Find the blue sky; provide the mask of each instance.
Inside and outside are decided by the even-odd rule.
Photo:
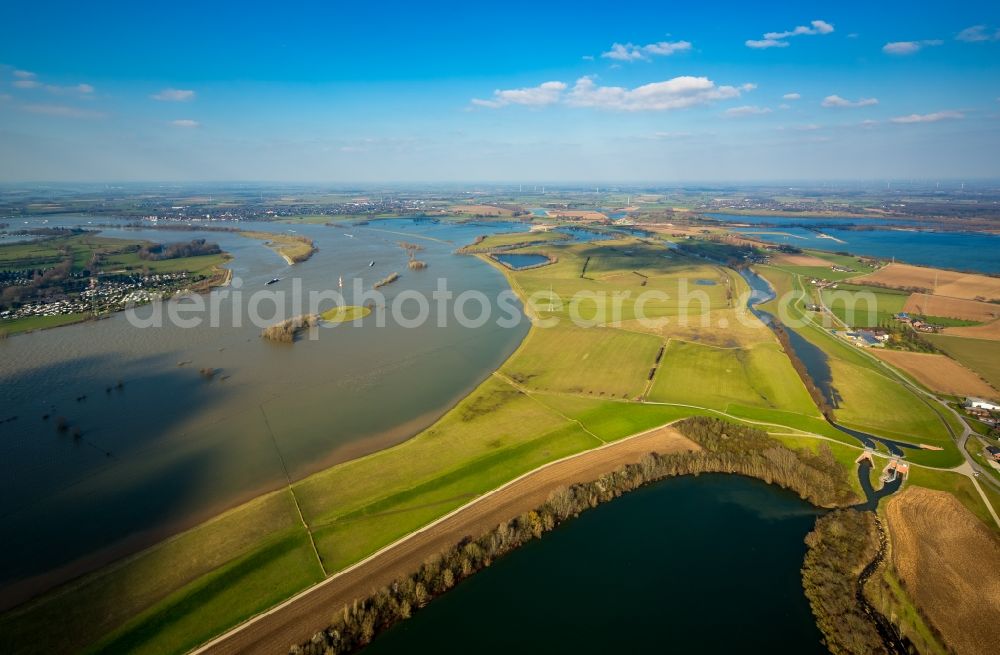
[[[659,2],[590,6],[580,2],[426,3],[241,2],[99,3],[7,2],[0,21],[0,180],[249,180],[339,182],[476,181],[624,181],[641,182],[993,178],[1000,176],[1000,10],[995,3],[790,3],[786,4]]]

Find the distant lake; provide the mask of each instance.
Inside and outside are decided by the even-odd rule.
[[[559,228],[555,231],[569,235],[573,241],[582,242],[608,240],[612,240],[617,238],[621,238],[621,233],[617,234],[610,231],[593,230],[584,228],[564,226]]]
[[[493,255],[494,259],[516,270],[534,267],[549,262],[548,256],[537,254],[499,253],[498,253]]]
[[[770,215],[747,215],[716,213],[711,213],[704,216],[720,221],[739,223],[744,223],[752,225],[762,224],[779,225],[888,225],[907,226],[918,225],[915,221],[903,219],[889,219],[881,217],[837,217],[782,216]]]
[[[770,228],[733,228],[734,232],[755,236],[763,241],[833,251],[844,251],[856,254],[896,260],[912,264],[989,273],[1000,273],[1000,235],[982,233],[958,232],[938,232],[882,229],[859,231],[825,228],[820,231],[837,240],[822,238],[814,231],[802,228],[786,227]]]
[[[373,655],[412,652],[508,654],[519,652],[582,653],[666,652],[671,653],[827,653],[802,589],[800,571],[806,549],[803,539],[812,528],[819,511],[788,491],[740,476],[705,475],[668,479],[633,492],[587,512],[475,574],[372,642],[365,652]]]

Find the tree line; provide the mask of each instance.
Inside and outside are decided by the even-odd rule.
[[[846,509],[832,512],[818,518],[814,529],[805,538],[808,549],[802,570],[803,588],[824,639],[824,643],[833,655],[885,655],[889,653],[880,634],[859,599],[859,575],[879,553],[879,530],[874,513]]]
[[[542,506],[522,514],[477,537],[467,537],[426,562],[410,575],[404,576],[337,611],[329,627],[314,634],[310,640],[292,647],[291,655],[335,655],[357,651],[371,641],[377,633],[409,617],[436,596],[446,592],[461,580],[490,565],[499,558],[581,513],[649,483],[673,476],[706,473],[734,473],[757,478],[794,491],[813,504],[823,506],[846,506],[857,500],[847,481],[847,475],[824,443],[816,453],[806,450],[791,450],[759,429],[712,418],[694,417],[675,424],[679,431],[702,447],[701,451],[660,455],[652,452],[635,464],[624,466],[593,481],[556,489]]]
[[[153,261],[208,255],[220,254],[222,250],[217,243],[208,243],[203,237],[186,243],[156,244],[140,247],[137,253],[141,259]]]

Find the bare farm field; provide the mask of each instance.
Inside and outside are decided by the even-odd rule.
[[[996,341],[1000,340],[1000,318],[991,322],[982,325],[962,327],[950,327],[943,330],[944,334],[968,338],[990,340]]]
[[[996,397],[998,392],[975,373],[945,355],[876,349],[870,351],[881,359],[911,375],[921,383],[933,391],[950,395],[988,397]]]
[[[489,216],[509,216],[513,215],[513,210],[506,208],[498,207],[490,205],[456,205],[449,208],[451,212],[476,215]]]
[[[910,487],[887,502],[886,510],[892,545],[892,563],[909,594],[930,623],[958,655],[975,655],[995,652],[997,627],[1000,622],[1000,540],[993,534],[952,496],[944,492],[915,487]]]
[[[908,298],[903,311],[922,315],[953,318],[982,322],[988,322],[1000,317],[1000,305],[972,300],[921,293],[914,293]]]
[[[828,267],[831,265],[830,261],[825,260],[815,256],[806,254],[778,254],[773,259],[774,263],[780,265],[818,267]]]
[[[931,292],[935,295],[972,300],[987,300],[1000,299],[1000,279],[983,275],[962,273],[953,271],[893,263],[871,274],[855,280],[858,284],[867,284],[904,289],[921,289]]]

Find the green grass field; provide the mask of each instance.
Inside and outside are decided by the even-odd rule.
[[[518,245],[546,243],[569,240],[569,236],[564,233],[551,231],[536,231],[534,232],[520,232],[488,235],[479,243],[468,247],[472,250],[486,250],[494,248],[503,248]]]
[[[645,387],[649,371],[654,365],[662,341],[654,336],[602,327],[584,328],[568,326],[534,329],[526,339],[523,347],[501,367],[501,371],[516,382],[537,391],[559,391],[584,395],[626,398],[636,398]]]
[[[901,312],[908,298],[907,294],[889,292],[879,289],[854,285],[838,285],[837,289],[829,288],[822,290],[823,301],[838,318],[853,327],[875,327],[890,321],[893,315]]]
[[[91,316],[87,314],[68,314],[52,316],[34,316],[0,321],[0,333],[11,335],[35,330],[52,328],[88,320]]]
[[[937,334],[930,334],[925,337],[935,346],[959,362],[980,375],[995,387],[1000,388],[1000,341],[991,340],[975,339]]]
[[[853,272],[842,272],[834,271],[828,266],[813,266],[777,265],[773,266],[790,273],[803,276],[809,280],[816,279],[832,281],[840,281],[870,273],[872,269],[857,261],[857,257],[846,255],[841,255],[831,252],[807,249],[802,252],[807,255],[828,261],[832,265],[853,269]]]
[[[347,305],[339,305],[321,313],[321,317],[324,321],[332,323],[339,323],[350,322],[368,316],[371,312],[370,307]]]
[[[749,349],[731,348],[718,348],[679,341],[670,341],[649,396],[652,401],[682,403],[725,410],[733,403],[743,405],[778,409],[815,416],[819,414],[801,381],[777,343],[761,343]]]

